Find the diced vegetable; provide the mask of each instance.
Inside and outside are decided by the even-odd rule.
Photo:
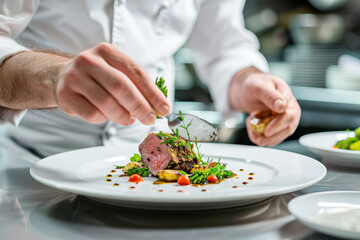
[[[140,168],[143,166],[138,162],[130,162],[126,164],[123,170],[125,174],[126,173],[127,173],[128,170],[134,168]]]
[[[190,172],[193,173],[195,172],[193,171],[204,171],[208,169],[208,166],[206,165],[194,165],[194,167],[192,168]]]
[[[158,177],[160,181],[172,182],[176,182],[181,175],[178,170],[166,169],[164,170],[160,170],[158,174]]]
[[[356,136],[360,138],[360,127],[359,127],[354,130],[356,135]]]
[[[207,181],[210,183],[218,183],[219,181],[217,177],[213,175],[209,175],[207,178]]]
[[[179,185],[190,185],[190,178],[186,175],[181,175],[178,179],[177,181]]]
[[[143,181],[140,175],[136,174],[132,174],[129,178],[129,181],[138,184],[136,183],[142,182],[143,182]]]
[[[355,150],[360,151],[360,127],[359,127],[354,130],[355,134],[355,137],[349,137],[343,140],[338,141],[333,147],[334,148],[351,150]],[[348,128],[347,131],[350,131]]]
[[[360,139],[359,141],[352,143],[349,147],[350,150],[355,150],[360,151]]]

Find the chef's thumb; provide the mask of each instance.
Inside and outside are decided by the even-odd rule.
[[[263,94],[262,101],[263,99],[263,104],[269,108],[269,109],[278,113],[282,113],[286,110],[288,102],[288,98],[286,93],[282,93],[280,92],[276,89],[272,89],[270,90],[266,90]]]

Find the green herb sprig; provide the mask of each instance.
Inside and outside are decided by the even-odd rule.
[[[162,77],[158,78],[158,76],[155,81],[155,83],[158,87],[163,93],[167,98],[168,95],[168,90],[166,85],[165,87],[165,79]]]
[[[135,167],[127,170],[127,175],[131,176],[133,174],[138,174],[143,177],[148,177],[150,174],[150,172],[148,168],[146,167],[141,167],[137,168]]]
[[[134,153],[134,154],[130,159],[131,162],[138,162],[142,165],[143,165],[143,161],[142,163],[140,154]]]
[[[233,177],[233,172],[229,170],[226,170],[226,166],[222,164],[216,164],[212,167],[210,167],[206,170],[202,171],[194,171],[194,172],[190,177],[191,182],[195,184],[203,184],[207,182],[207,177],[211,175],[213,175],[217,177],[219,181],[225,178],[229,178]]]
[[[121,169],[125,167],[125,166],[116,165],[112,165],[115,166],[116,169]]]

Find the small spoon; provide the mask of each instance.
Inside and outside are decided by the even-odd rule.
[[[166,118],[168,119],[168,125],[170,129],[176,131],[177,128],[179,132],[179,136],[189,141],[186,130],[179,125],[183,125],[187,126],[190,122],[191,123],[188,129],[190,134],[190,141],[207,142],[215,142],[218,137],[218,132],[216,128],[211,124],[205,120],[197,116],[190,114],[182,113],[183,118],[182,122],[179,114],[170,113]]]

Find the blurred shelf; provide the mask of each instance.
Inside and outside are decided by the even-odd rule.
[[[360,92],[356,91],[321,88],[304,87],[296,86],[291,86],[294,95],[297,99],[301,107],[302,111],[300,126],[303,127],[321,128],[331,130],[343,130],[348,128],[353,129],[360,126]]]
[[[333,111],[334,113],[345,112],[356,114],[360,114],[360,91],[354,91],[344,90],[321,88],[304,87],[296,86],[291,86],[294,95],[297,99],[302,108],[323,111]]]

